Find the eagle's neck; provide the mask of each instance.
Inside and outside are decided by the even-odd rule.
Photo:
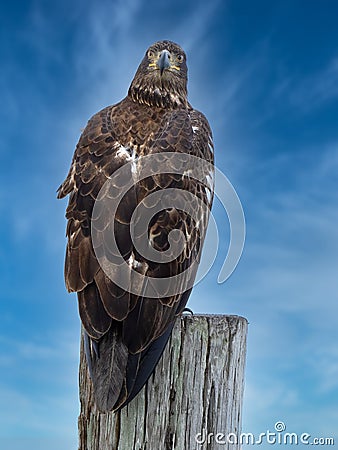
[[[163,108],[171,108],[188,107],[187,92],[185,88],[179,89],[169,85],[160,87],[153,85],[142,85],[133,80],[128,92],[128,94],[134,102],[151,106]]]

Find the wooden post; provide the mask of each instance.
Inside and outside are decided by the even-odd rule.
[[[79,450],[194,450],[239,449],[241,445],[227,442],[228,433],[232,433],[230,441],[235,442],[234,435],[239,435],[241,431],[241,415],[246,347],[247,321],[243,317],[218,315],[186,315],[178,319],[169,342],[159,363],[144,389],[140,393],[129,405],[117,413],[100,413],[94,404],[91,383],[86,365],[82,342],[81,349],[80,374],[80,392],[81,410],[79,418]]]

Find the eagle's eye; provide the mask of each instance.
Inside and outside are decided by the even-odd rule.
[[[147,53],[147,55],[149,59],[153,59],[154,57],[155,56],[153,51],[151,50],[150,49]]]
[[[184,59],[183,55],[182,54],[178,54],[177,57],[177,61],[180,63],[182,63]]]

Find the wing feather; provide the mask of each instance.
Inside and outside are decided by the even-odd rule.
[[[91,242],[91,219],[94,203],[101,189],[112,173],[128,161],[119,155],[117,149],[133,147],[140,160],[142,156],[155,153],[172,152],[198,156],[212,165],[213,160],[211,130],[204,116],[191,108],[167,111],[136,104],[128,98],[113,107],[106,108],[91,118],[80,138],[66,179],[58,190],[58,199],[70,195],[66,216],[68,220],[67,231],[68,240],[65,264],[65,277],[68,290],[77,292],[80,316],[86,332],[92,340],[99,340],[99,355],[92,351],[88,351],[96,401],[101,410],[119,409],[126,404],[136,395],[150,375],[162,353],[176,318],[183,311],[191,291],[190,287],[180,294],[170,295],[169,291],[158,293],[158,299],[130,294],[110,280],[99,265]],[[166,173],[152,176],[141,181],[130,190],[121,203],[114,218],[106,214],[99,218],[98,234],[109,227],[115,234],[119,251],[126,260],[137,261],[137,269],[131,266],[129,274],[121,270],[120,277],[126,277],[127,284],[133,281],[133,269],[151,277],[170,277],[183,273],[200,254],[205,234],[199,231],[197,225],[186,212],[174,208],[157,213],[150,224],[149,235],[154,236],[153,245],[157,251],[167,250],[169,233],[175,229],[181,230],[186,239],[185,250],[174,260],[165,264],[149,261],[137,252],[130,237],[130,223],[132,214],[138,202],[154,192],[170,188],[187,190],[202,200],[210,210],[212,204],[213,174],[211,169],[203,182],[184,176]],[[103,240],[102,247],[98,250],[113,260],[108,241]],[[204,209],[200,209],[201,219],[206,228],[208,216]],[[187,285],[187,279],[183,277],[181,287]],[[116,193],[121,189],[116,185]],[[190,275],[193,280],[196,272]]]
[[[99,339],[107,333],[111,325],[112,319],[106,312],[103,306],[97,287],[95,283],[91,283],[78,293],[78,298],[79,312],[81,320],[88,335],[94,339]]]

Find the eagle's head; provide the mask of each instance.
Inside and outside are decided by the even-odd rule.
[[[150,46],[137,70],[128,92],[133,101],[151,106],[170,108],[187,105],[187,74],[186,55],[180,46],[170,41],[159,41]]]

